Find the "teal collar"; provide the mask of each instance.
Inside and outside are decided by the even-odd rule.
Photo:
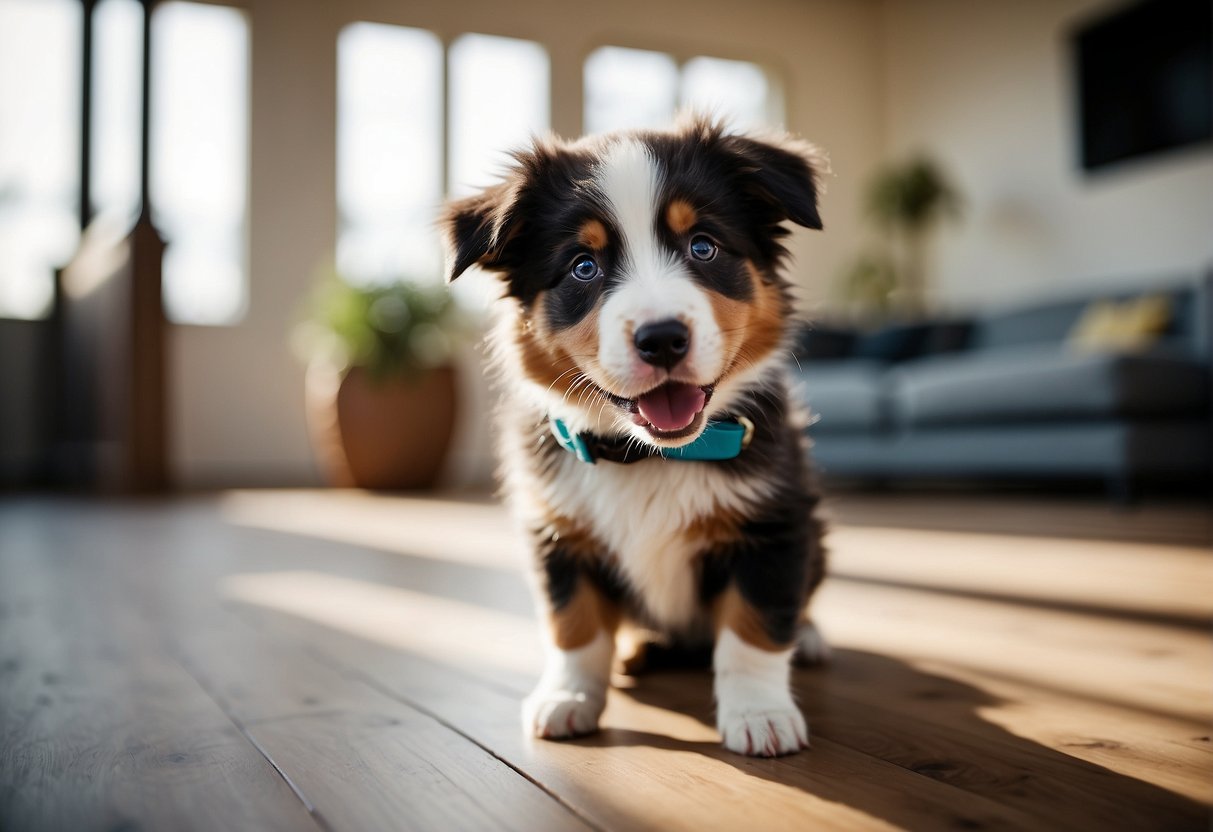
[[[735,459],[749,444],[754,431],[754,424],[744,416],[729,420],[710,422],[704,432],[693,442],[678,448],[656,448],[646,445],[639,448],[636,442],[623,439],[606,439],[587,433],[574,434],[563,421],[557,418],[550,419],[551,431],[560,445],[583,462],[594,464],[600,459],[621,463],[630,463],[653,457],[659,457],[692,461],[717,461]]]

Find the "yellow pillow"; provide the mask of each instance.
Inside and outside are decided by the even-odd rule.
[[[1165,332],[1171,320],[1171,301],[1166,295],[1147,295],[1138,298],[1121,301],[1106,300],[1094,302],[1087,307],[1068,335],[1067,342],[1072,349],[1081,352],[1138,351],[1151,345]]]

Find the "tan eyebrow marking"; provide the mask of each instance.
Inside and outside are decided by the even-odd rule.
[[[693,206],[684,199],[676,198],[669,203],[666,212],[667,225],[677,234],[685,234],[695,225],[698,219],[697,213]]]
[[[603,223],[596,219],[588,219],[580,226],[578,239],[581,244],[595,250],[601,250],[606,247],[608,239],[607,231]]]

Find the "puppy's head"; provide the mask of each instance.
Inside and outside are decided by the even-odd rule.
[[[451,205],[443,219],[451,250],[451,280],[474,264],[500,273],[519,313],[509,324],[506,360],[518,367],[547,410],[584,429],[627,433],[654,446],[675,447],[692,442],[703,430],[709,417],[777,357],[790,309],[788,286],[777,272],[784,258],[785,221],[820,230],[817,202],[818,155],[811,147],[784,139],[765,140],[726,134],[718,125],[697,119],[674,131],[626,133],[568,143],[546,140],[519,154],[504,183]]]

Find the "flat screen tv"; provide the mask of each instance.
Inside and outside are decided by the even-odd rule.
[[[1083,168],[1089,170],[1179,147],[1213,142],[1213,0],[1149,0],[1129,5],[1083,25],[1073,32],[1072,43],[1076,72],[1080,155]]]

